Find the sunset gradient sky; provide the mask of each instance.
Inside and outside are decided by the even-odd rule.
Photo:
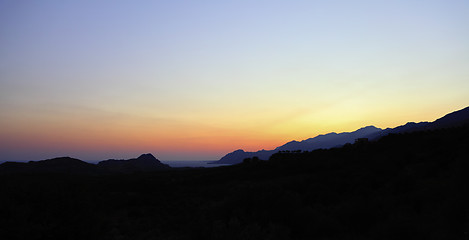
[[[469,106],[469,0],[416,1],[409,0],[387,1],[202,1],[26,1],[4,0],[0,2],[0,160],[38,160],[67,155],[89,161],[113,158],[131,158],[150,151],[161,160],[216,160],[227,153],[240,148],[249,151],[273,148],[295,139],[300,140],[331,132],[353,131],[363,126],[394,127],[410,121],[433,121],[442,115]]]

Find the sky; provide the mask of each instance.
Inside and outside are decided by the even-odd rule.
[[[40,160],[61,156],[71,156],[87,161],[130,158],[149,151],[161,160],[216,160],[236,149],[251,151],[274,148],[292,140],[301,140],[330,132],[349,132],[371,124],[381,128],[394,127],[408,122],[431,121],[469,105],[469,1],[461,0],[319,1],[242,1],[104,1],[30,1],[0,0],[0,161]]]

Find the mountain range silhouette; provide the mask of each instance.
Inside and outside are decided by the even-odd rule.
[[[111,172],[123,172],[121,173],[130,172],[140,172],[153,171],[172,168],[170,166],[162,163],[157,159],[150,153],[146,153],[148,154],[143,154],[136,158],[125,160],[116,160],[112,159],[99,162],[97,165],[99,168],[104,169]]]
[[[148,154],[143,154],[136,158],[125,160],[118,160],[112,159],[101,161],[97,164],[88,163],[81,160],[69,157],[60,157],[46,160],[36,161],[30,161],[26,163],[20,162],[6,162],[0,165],[0,173],[58,173],[81,174],[95,174],[118,173],[123,173],[144,172],[164,170],[172,168],[168,165],[162,163],[151,154],[147,153]]]
[[[262,150],[254,152],[247,152],[241,149],[229,153],[217,161],[212,162],[216,164],[234,164],[241,163],[244,159],[256,157],[262,160],[267,160],[274,154],[281,151],[310,151],[318,149],[325,149],[337,147],[340,147],[348,143],[352,143],[357,139],[362,138],[366,138],[370,140],[376,140],[389,134],[407,133],[417,131],[428,130],[461,126],[469,122],[469,107],[450,113],[432,122],[418,122],[420,123],[409,122],[403,125],[393,128],[381,129],[374,126],[369,126],[361,128],[353,132],[334,133],[334,132],[318,136],[301,141],[291,141],[272,150]]]
[[[312,151],[318,149],[326,149],[340,147],[348,143],[352,143],[358,139],[366,139],[372,141],[377,140],[382,137],[391,134],[408,133],[418,131],[433,130],[443,128],[449,128],[462,126],[469,123],[469,107],[450,113],[432,122],[420,122],[418,123],[410,122],[404,125],[393,128],[381,129],[374,126],[367,126],[352,132],[335,133],[334,132],[318,136],[301,141],[291,141],[272,150],[262,150],[254,152],[247,152],[241,149],[235,151],[227,154],[219,160],[211,163],[222,164],[237,164],[243,162],[244,159],[257,157],[262,160],[268,160],[273,154],[284,151]],[[97,164],[88,163],[81,160],[69,157],[60,157],[46,160],[36,161],[31,161],[26,163],[20,162],[6,162],[0,165],[0,173],[57,173],[90,174],[123,173],[144,172],[166,170],[172,168],[168,165],[162,163],[151,154],[147,153],[135,158],[124,160],[118,160],[112,159],[101,161]]]

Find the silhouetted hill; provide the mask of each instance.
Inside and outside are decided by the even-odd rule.
[[[241,163],[244,159],[248,158],[257,157],[262,160],[267,160],[273,154],[280,151],[309,151],[322,148],[328,148],[341,146],[347,143],[352,143],[358,138],[363,138],[367,136],[381,131],[382,130],[373,126],[368,126],[357,130],[353,132],[335,133],[331,133],[323,135],[318,135],[317,137],[311,138],[301,141],[292,141],[285,144],[279,147],[274,150],[263,150],[255,152],[246,152],[240,149],[228,154],[223,157],[218,161],[213,162],[219,164],[234,164]]]
[[[318,136],[301,141],[292,141],[287,143],[272,150],[265,150],[254,152],[246,152],[241,149],[226,155],[214,163],[233,164],[241,163],[246,158],[257,157],[262,160],[267,160],[271,155],[280,151],[309,151],[324,148],[324,149],[342,146],[347,143],[352,143],[359,138],[367,138],[370,140],[376,140],[389,134],[407,133],[411,132],[434,129],[462,126],[469,123],[469,107],[465,108],[446,115],[443,117],[433,122],[418,122],[420,123],[409,122],[404,125],[393,128],[382,129],[371,126],[364,127],[353,132],[335,133],[330,133]]]
[[[372,126],[368,126],[357,130],[353,132],[335,133],[331,133],[323,135],[320,135],[316,137],[307,139],[299,142],[297,141],[293,141],[286,144],[275,149],[277,151],[296,151],[294,150],[309,151],[324,148],[330,148],[334,147],[341,146],[347,143],[353,143],[357,139],[366,137],[371,134],[377,133],[382,131],[382,129]]]
[[[0,173],[76,173],[98,173],[99,171],[94,164],[87,163],[78,159],[67,157],[59,157],[59,158],[37,161],[30,161],[26,163],[14,162],[6,162],[0,165]]]
[[[137,172],[154,171],[167,169],[171,168],[169,165],[161,163],[159,160],[155,158],[152,154],[148,153],[149,154],[143,154],[137,158],[125,160],[115,160],[113,159],[102,161],[97,164],[99,168],[112,172],[128,173],[133,172]]]
[[[137,158],[126,160],[108,160],[99,162],[97,165],[88,163],[75,158],[65,157],[61,157],[52,159],[37,161],[31,161],[26,163],[18,162],[6,162],[0,165],[0,174],[29,173],[62,173],[85,174],[98,174],[121,173],[144,172],[163,170],[172,168],[170,166],[162,163],[151,154],[143,154]]]
[[[380,138],[389,134],[395,134],[412,132],[416,131],[420,131],[430,124],[429,122],[421,122],[417,123],[413,122],[409,122],[404,125],[399,126],[394,128],[387,128],[381,131],[370,134],[365,137],[369,139],[370,140],[376,140]]]
[[[441,118],[438,119],[427,126],[426,129],[451,128],[449,127],[459,127],[469,123],[469,107],[466,107],[466,108],[450,113]]]
[[[260,159],[264,160],[268,160],[270,156],[276,152],[275,150],[263,150],[255,152],[245,152],[244,150],[240,149],[226,155],[219,160],[212,163],[219,164],[234,164],[242,162],[242,160],[248,158],[257,157]]]
[[[455,127],[459,127],[464,125],[469,124],[469,107],[450,113],[438,119],[433,122],[422,122],[418,123],[410,122],[404,125],[393,128],[386,129],[381,132],[377,133],[377,135],[372,135],[373,137],[369,139],[385,136],[392,133],[396,134],[399,133],[406,133],[425,130],[433,130],[437,129]]]

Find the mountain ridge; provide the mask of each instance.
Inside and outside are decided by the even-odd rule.
[[[60,157],[38,161],[20,162],[12,162],[8,161],[0,164],[0,173],[61,173],[84,174],[95,174],[118,173],[123,173],[144,172],[166,170],[172,168],[168,165],[162,163],[150,153],[146,153],[139,156],[140,157],[124,160],[118,160],[112,159],[101,161],[96,164],[88,163],[79,159],[68,157]]]
[[[240,163],[247,158],[257,157],[262,160],[268,160],[271,155],[280,151],[310,151],[323,148],[327,148],[340,147],[347,143],[352,143],[359,138],[367,138],[373,141],[389,134],[395,134],[426,130],[430,130],[451,127],[457,127],[469,123],[469,107],[465,107],[465,108],[449,113],[438,119],[432,122],[407,122],[406,124],[391,128],[381,129],[371,125],[360,128],[352,132],[335,133],[335,132],[317,135],[316,137],[310,138],[300,141],[293,140],[271,150],[264,150],[253,152],[247,152],[241,149],[235,151],[227,154],[219,160],[212,162],[218,164],[235,164]]]
[[[59,157],[55,158],[37,161],[21,162],[10,162],[8,161],[0,164],[0,173],[65,173],[98,173],[99,171],[94,164],[88,163],[78,159],[69,157]]]
[[[429,131],[442,128],[450,128],[462,126],[469,123],[469,106],[462,109],[449,113],[432,122],[407,122],[406,124],[393,128],[380,129],[372,125],[360,128],[352,132],[337,133],[333,132],[319,135],[300,141],[293,140],[271,150],[262,150],[254,152],[247,152],[241,149],[232,152],[227,154],[217,161],[211,162],[217,164],[234,164],[242,162],[244,159],[249,158],[257,157],[262,160],[267,160],[274,154],[280,151],[310,151],[323,148],[324,149],[340,147],[348,143],[352,143],[357,139],[362,138],[366,138],[372,141],[377,140],[382,137],[391,134],[407,133],[417,131]],[[126,173],[152,171],[166,170],[172,168],[168,165],[162,163],[150,153],[145,153],[136,158],[124,160],[109,159],[93,164],[85,162],[81,160],[69,157],[61,157],[38,161],[20,162],[11,162],[7,161],[0,164],[0,173],[11,172],[17,173],[32,172],[37,172],[41,173],[46,172],[83,173]]]
[[[147,154],[143,154],[136,158],[125,160],[119,160],[111,159],[98,162],[97,165],[99,168],[114,172],[131,172],[140,171],[144,172],[172,168],[168,165],[162,163],[157,159],[150,153],[145,153]]]
[[[242,162],[244,159],[248,158],[257,157],[262,160],[268,160],[271,155],[280,151],[294,151],[298,150],[305,151],[311,151],[316,149],[337,147],[354,141],[358,138],[362,138],[381,130],[383,130],[374,126],[366,126],[351,132],[336,133],[334,132],[319,135],[315,137],[299,141],[294,140],[286,143],[272,150],[262,150],[254,152],[247,152],[241,149],[239,149],[226,155],[219,160],[212,163],[223,164],[234,164]]]

